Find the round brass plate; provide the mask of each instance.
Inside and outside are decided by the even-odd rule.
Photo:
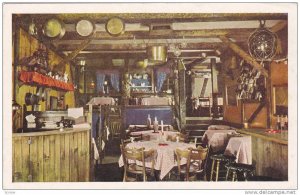
[[[125,29],[125,25],[123,21],[122,20],[122,19],[115,17],[110,19],[109,19],[107,23],[106,24],[106,31],[110,34],[114,36],[115,36],[119,35],[123,33]]]
[[[49,19],[45,24],[43,29],[44,35],[45,35],[50,38],[62,37],[64,35],[65,31],[63,23],[56,19]]]
[[[76,31],[77,31],[79,35],[84,36],[84,37],[89,36],[94,32],[95,28],[94,24],[91,21],[87,20],[80,20],[76,25]]]

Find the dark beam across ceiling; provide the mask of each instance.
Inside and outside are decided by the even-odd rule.
[[[287,13],[95,13],[77,14],[60,14],[55,16],[67,23],[74,23],[78,21],[78,18],[84,18],[99,22],[105,22],[112,17],[116,16],[121,18],[127,22],[140,22],[146,24],[156,23],[171,22],[187,22],[194,21],[192,22],[217,21],[234,21],[257,20],[268,20],[270,19],[287,20]]]

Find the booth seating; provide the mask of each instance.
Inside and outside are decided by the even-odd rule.
[[[170,98],[166,97],[145,97],[147,98],[143,98],[141,104],[144,105],[171,105],[172,102],[171,102]]]
[[[163,121],[164,125],[172,125],[174,121],[173,120],[174,116],[172,107],[170,106],[147,106],[149,107],[141,106],[128,106],[124,108],[123,123],[125,128],[129,127],[129,125],[145,125],[149,114],[151,118],[151,121],[154,121],[155,116],[159,122]]]

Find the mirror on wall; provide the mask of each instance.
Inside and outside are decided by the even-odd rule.
[[[282,85],[278,86],[273,86],[272,90],[273,96],[273,114],[276,115],[287,115],[288,113],[288,86],[286,85]]]

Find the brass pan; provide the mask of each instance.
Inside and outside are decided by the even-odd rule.
[[[95,24],[88,20],[81,20],[77,22],[76,26],[76,30],[79,35],[85,37],[92,36],[90,35],[94,34],[96,27],[95,29]]]
[[[48,20],[47,20],[45,24],[43,26],[43,33],[46,37],[54,39],[57,38],[62,38],[64,36],[65,32],[65,30],[64,23],[57,19],[53,18]]]

